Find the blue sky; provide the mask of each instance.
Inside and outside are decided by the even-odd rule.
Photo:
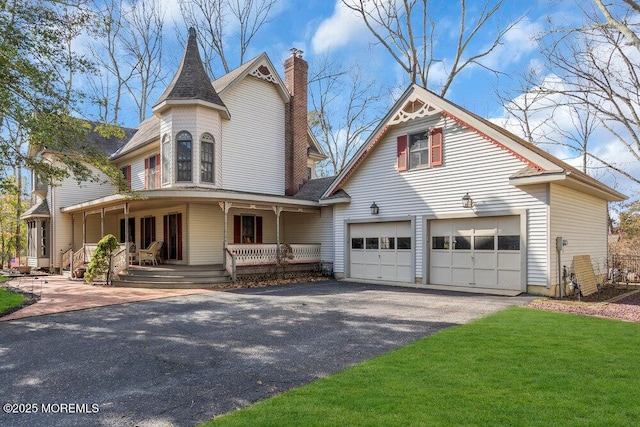
[[[342,5],[340,0],[279,0],[272,13],[270,22],[263,27],[253,40],[246,59],[266,51],[282,76],[282,64],[292,47],[302,49],[312,71],[315,63],[325,57],[335,59],[347,67],[358,66],[368,77],[375,78],[377,84],[386,88],[396,88],[391,93],[400,93],[408,84],[407,77],[383,47],[379,45],[361,21]],[[501,74],[497,75],[479,66],[470,66],[458,76],[445,97],[481,116],[499,121],[505,114],[495,92],[497,88],[516,88],[518,84],[514,77],[528,68],[540,64],[535,37],[546,29],[548,20],[563,25],[579,24],[581,14],[575,2],[567,0],[506,0],[498,18],[503,22],[524,17],[504,38],[504,43],[489,56],[483,59],[483,65],[500,70]],[[160,0],[163,4],[166,21],[164,32],[165,45],[163,61],[169,79],[173,76],[184,49],[178,41],[177,33],[186,38],[187,28],[181,19],[176,0]],[[439,55],[446,64],[455,41],[458,22],[459,1],[440,1],[443,5],[436,13],[443,36],[436,41]],[[638,187],[608,173],[596,172],[595,177],[627,194],[638,193]],[[603,138],[596,149],[608,159],[618,159],[626,155]],[[576,166],[580,163],[560,147],[546,146],[549,152]],[[128,112],[125,104],[123,117],[125,126],[135,127],[137,123],[135,106],[132,102]],[[492,42],[491,34],[487,37],[478,37],[472,50]],[[468,0],[469,18],[483,1]],[[152,105],[165,87],[161,86],[151,98]],[[438,92],[438,74],[436,69],[433,90]],[[235,67],[240,64],[232,54],[231,64]],[[393,95],[389,95],[389,106],[393,101]],[[234,45],[226,47],[232,53]]]

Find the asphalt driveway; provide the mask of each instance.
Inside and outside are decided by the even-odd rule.
[[[464,323],[507,307],[528,302],[532,298],[470,295],[331,281],[182,296],[23,319],[0,323],[0,419],[1,426],[61,425],[136,426],[189,426],[313,380],[453,325]]]

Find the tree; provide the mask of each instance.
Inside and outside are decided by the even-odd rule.
[[[149,99],[157,84],[164,79],[161,66],[162,62],[163,40],[162,36],[164,19],[162,10],[159,2],[155,0],[140,0],[132,4],[130,12],[125,17],[128,31],[121,38],[125,49],[131,61],[132,74],[138,82],[134,86],[131,79],[127,79],[124,83],[135,101],[138,108],[138,118],[141,123],[146,118]]]
[[[549,111],[550,115],[562,110],[571,112],[571,120],[561,128],[556,119],[555,140],[551,138],[537,143],[552,143],[565,146],[582,156],[582,167],[586,170],[588,162],[594,168],[603,168],[623,176],[635,183],[640,184],[640,176],[631,166],[640,164],[640,61],[640,52],[632,40],[627,37],[628,30],[636,34],[638,27],[629,23],[629,15],[635,8],[620,12],[622,4],[618,4],[616,10],[624,15],[614,23],[602,21],[599,12],[593,9],[581,8],[586,23],[578,28],[551,28],[540,41],[541,52],[545,59],[545,71],[560,83],[540,86],[536,89],[545,95],[545,99],[554,99],[556,104]],[[595,152],[588,142],[600,130],[606,132],[606,136],[620,153],[619,158],[606,157]],[[626,25],[627,31],[621,33],[619,25]],[[636,3],[624,0],[625,4]]]
[[[338,174],[344,167],[353,154],[360,146],[368,134],[378,122],[382,113],[380,102],[382,98],[382,89],[376,85],[375,79],[365,80],[362,73],[357,65],[344,67],[337,66],[335,62],[324,59],[316,68],[316,72],[311,75],[309,80],[311,108],[309,115],[309,125],[327,154],[328,158],[321,167],[320,175],[331,175]]]
[[[74,110],[79,94],[71,89],[61,69],[76,70],[80,57],[74,54],[69,55],[69,34],[75,34],[77,29],[67,27],[85,25],[89,20],[79,18],[67,19],[65,14],[86,14],[82,0],[73,0],[41,2],[34,0],[8,0],[0,3],[0,111],[0,186],[5,190],[11,190],[16,183],[9,179],[14,165],[24,165],[49,182],[54,182],[72,174],[79,180],[95,178],[85,162],[90,162],[111,176],[117,176],[109,168],[105,156],[75,144],[87,133],[87,123],[70,117],[67,113]],[[29,144],[34,154],[46,148],[60,153],[61,166],[50,164],[39,157],[27,155],[24,144],[16,145],[9,129],[18,129],[29,138]]]
[[[269,16],[277,0],[179,0],[180,8],[184,22],[189,27],[194,27],[197,31],[198,42],[202,49],[203,62],[210,77],[215,78],[217,74],[214,64],[219,63],[226,74],[236,67],[244,63],[247,50],[252,40],[262,27],[269,22]],[[237,62],[233,60],[226,47],[230,46],[237,46],[238,53]],[[237,39],[232,43],[228,42],[237,32]],[[181,32],[178,37],[183,37]]]
[[[486,0],[479,11],[468,13],[466,0],[459,0],[459,19],[455,44],[452,48],[442,42],[446,37],[447,30],[439,27],[440,9],[445,3],[427,0],[342,0],[343,4],[361,17],[368,29],[409,77],[411,83],[417,83],[428,89],[439,84],[441,97],[445,95],[456,77],[465,69],[474,64],[487,69],[481,61],[500,45],[505,35],[521,18],[502,25],[499,21],[498,12],[503,8],[503,0],[496,1]],[[432,81],[433,70],[436,66],[444,68],[446,76],[442,83]],[[490,37],[488,44],[476,49],[473,44],[477,39]],[[451,53],[453,58],[446,58]],[[473,19],[468,18],[473,13]],[[495,73],[499,71],[488,69]],[[450,13],[449,18],[455,14]]]

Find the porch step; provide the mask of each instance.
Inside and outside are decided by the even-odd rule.
[[[128,270],[126,274],[120,274],[117,280],[112,281],[113,286],[122,287],[155,288],[174,289],[215,288],[231,282],[230,278],[221,265],[197,266],[160,265],[158,266],[131,266]]]

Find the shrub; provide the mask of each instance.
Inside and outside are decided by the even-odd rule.
[[[84,276],[85,281],[89,283],[93,282],[95,279],[104,277],[107,282],[109,281],[110,267],[110,262],[113,251],[119,248],[119,244],[117,238],[111,234],[105,236],[98,242],[96,250],[88,266]]]

